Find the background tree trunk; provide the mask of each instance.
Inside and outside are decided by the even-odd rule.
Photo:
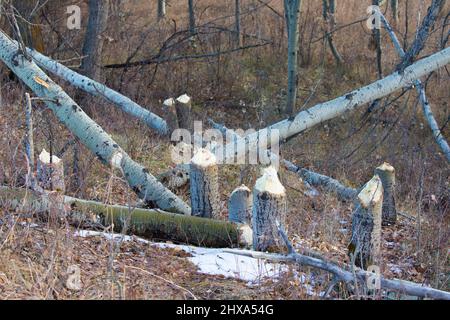
[[[299,41],[299,19],[302,0],[284,0],[285,16],[286,16],[288,40],[288,88],[286,110],[286,114],[290,115],[294,113],[297,95],[298,75],[298,55],[299,47],[298,49]]]
[[[240,7],[241,5],[240,0],[235,0],[235,43],[235,47],[240,47],[242,46],[241,29],[241,12]]]
[[[189,20],[189,31],[191,36],[194,36],[196,32],[195,12],[194,5],[194,0],[188,0],[188,4]]]

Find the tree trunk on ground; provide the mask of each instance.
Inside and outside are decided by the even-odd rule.
[[[154,130],[161,135],[167,135],[169,132],[166,122],[158,116],[145,109],[127,97],[86,76],[81,75],[54,60],[43,55],[33,50],[26,51],[31,55],[38,65],[70,83],[74,86],[94,96],[98,96],[118,106],[121,110],[142,121],[150,128]]]
[[[252,206],[252,202],[251,191],[249,188],[243,185],[234,190],[231,195],[229,201],[228,205],[229,217],[229,221],[239,223],[247,224],[251,225]]]
[[[383,195],[383,187],[379,177],[376,176],[368,182],[359,194],[357,200],[356,207],[353,213],[352,220],[352,235],[349,247],[349,253],[356,266],[360,267],[366,270],[368,267],[373,265],[380,266],[381,260],[381,235],[382,217]]]
[[[395,169],[387,162],[375,169],[375,174],[379,176],[381,180],[383,187],[384,192],[383,195],[382,218],[382,225],[388,225],[395,224],[397,219],[397,215],[395,197],[395,183],[396,185],[395,176]]]
[[[191,161],[190,166],[190,185],[191,199],[192,215],[207,218],[220,219],[220,199],[218,177],[218,168],[216,158],[212,153],[205,149],[200,149],[195,155]]]
[[[105,164],[121,169],[131,188],[144,200],[155,204],[163,210],[190,215],[190,207],[156,180],[146,169],[132,160],[100,126],[87,116],[77,104],[33,62],[26,59],[21,54],[17,55],[18,46],[2,32],[0,32],[0,59],[28,86],[34,91],[37,96],[43,98],[48,107],[52,110],[58,119],[92,152]]]
[[[39,156],[37,163],[37,177],[38,185],[43,189],[49,191],[56,191],[61,193],[65,193],[64,170],[64,166],[62,160],[57,157],[58,156],[52,155],[52,156],[44,149]]]
[[[288,31],[288,88],[286,110],[286,114],[291,115],[294,113],[297,96],[298,74],[299,28],[299,19],[302,0],[284,0],[285,13]]]
[[[280,236],[276,225],[276,221],[283,225],[285,224],[287,208],[285,188],[281,184],[278,178],[276,170],[271,167],[264,170],[263,176],[256,181],[253,193],[253,215],[252,219],[253,229],[253,249],[257,251],[279,251],[283,246],[283,241]]]
[[[417,62],[405,69],[403,73],[396,72],[380,80],[333,100],[319,104],[307,110],[302,111],[295,116],[284,120],[246,136],[245,143],[238,144],[236,151],[235,144],[231,143],[224,146],[218,146],[216,149],[217,154],[224,153],[226,162],[236,158],[236,153],[245,155],[246,151],[253,152],[257,151],[258,140],[262,132],[269,130],[279,130],[279,141],[269,141],[275,143],[282,142],[328,120],[335,118],[349,112],[353,111],[359,107],[390,94],[401,88],[411,86],[415,80],[444,66],[450,62],[450,47],[443,50]]]
[[[157,210],[150,210],[117,205],[108,205],[97,202],[78,199],[65,196],[63,205],[71,211],[68,217],[72,225],[79,226],[98,224],[108,227],[114,224],[114,231],[141,236],[153,240],[167,240],[201,246],[221,248],[226,247],[250,247],[252,239],[250,226],[242,225],[229,222],[175,214]],[[49,210],[50,203],[49,194],[39,194],[28,190],[0,186],[0,200],[3,208],[7,210],[18,210],[29,212],[43,213]]]

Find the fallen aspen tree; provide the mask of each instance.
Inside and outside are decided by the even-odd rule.
[[[356,281],[361,284],[367,283],[367,279],[373,279],[374,273],[357,268],[353,268],[347,265],[339,265],[326,259],[313,257],[306,255],[300,254],[295,251],[286,234],[280,227],[279,230],[289,250],[288,254],[267,253],[248,250],[224,249],[223,252],[276,262],[288,262],[319,269],[333,274],[338,281],[352,284]],[[379,279],[380,289],[390,290],[409,295],[423,298],[427,298],[443,300],[450,300],[450,293],[448,292],[428,287],[408,281],[396,279],[387,279],[380,275]]]
[[[433,113],[426,95],[424,86],[420,80],[416,80],[414,83],[419,96],[420,103],[421,103],[424,115],[432,131],[433,136],[436,142],[439,146],[444,154],[448,162],[450,163],[450,147],[448,143],[445,139],[434,117]],[[380,13],[381,19],[392,41],[397,52],[402,59],[406,59],[406,54],[401,45],[397,37],[389,23],[385,17]]]
[[[64,92],[62,88],[55,83],[32,61],[27,60],[20,52],[18,46],[4,33],[0,31],[0,59],[28,86],[33,90],[36,95],[44,99],[45,103],[60,121],[93,153],[105,164],[122,171],[127,182],[140,198],[149,203],[153,203],[160,208],[167,211],[189,215],[191,211],[190,207],[164,186],[142,166],[131,159],[125,151],[121,149],[115,141],[94,121]]]
[[[407,67],[402,73],[396,72],[371,84],[351,92],[333,100],[319,104],[307,110],[302,111],[295,116],[284,120],[246,136],[245,143],[237,143],[232,142],[222,146],[218,146],[217,154],[224,154],[224,163],[232,163],[237,160],[242,161],[236,157],[246,154],[246,149],[250,154],[258,149],[259,139],[267,139],[269,133],[273,130],[277,130],[279,134],[275,138],[285,141],[319,124],[337,117],[352,111],[365,104],[388,95],[402,88],[412,86],[416,80],[425,75],[450,63],[450,47],[427,57],[422,59]],[[269,145],[274,145],[280,141],[269,140]]]
[[[169,135],[169,129],[166,121],[161,118],[157,115],[142,107],[127,97],[109,88],[105,85],[80,74],[50,58],[45,56],[37,51],[32,49],[27,49],[27,52],[39,66],[58,76],[78,88],[94,96],[101,97],[114,104],[120,108],[121,110],[142,121],[149,127],[153,129],[161,135]]]
[[[131,234],[150,239],[156,239],[167,240],[201,246],[218,248],[227,247],[250,247],[252,242],[252,231],[248,225],[171,213],[155,209],[146,209],[117,205],[111,205],[64,196],[64,206],[68,212],[67,216],[70,223],[76,226],[93,224],[98,226],[107,227],[112,226],[115,232]],[[38,193],[27,189],[15,188],[0,186],[0,206],[7,210],[18,210],[39,213],[49,212],[52,204],[50,193]]]

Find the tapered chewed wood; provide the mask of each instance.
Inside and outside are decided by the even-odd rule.
[[[382,165],[375,169],[375,174],[379,176],[381,180],[383,187],[384,192],[383,195],[382,220],[382,225],[388,225],[395,224],[397,219],[397,214],[395,198],[395,186],[396,182],[395,177],[395,171],[394,167],[387,163],[383,163]]]
[[[262,176],[256,182],[253,192],[253,208],[252,212],[253,238],[253,248],[257,251],[277,251],[283,247],[283,241],[280,236],[275,222],[278,221],[283,225],[285,224],[287,212],[287,205],[285,189],[279,180],[277,172],[273,167],[265,168]]]
[[[220,219],[220,199],[218,177],[218,167],[216,157],[209,151],[205,149],[199,149],[190,162],[190,185],[191,199],[192,215],[208,218],[216,219]]]
[[[349,256],[354,259],[355,265],[364,269],[373,265],[380,266],[381,260],[381,235],[382,217],[383,195],[383,186],[380,178],[376,175],[367,183],[358,195],[355,205],[356,206],[352,216],[352,235],[349,247]]]
[[[234,190],[231,194],[228,204],[229,221],[239,223],[251,224],[252,206],[252,201],[251,190],[247,186],[243,185]]]

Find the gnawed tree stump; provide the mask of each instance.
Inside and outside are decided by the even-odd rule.
[[[286,196],[285,189],[278,178],[277,172],[272,166],[265,169],[262,177],[258,179],[255,185],[253,193],[252,226],[253,224],[253,248],[257,251],[264,251],[273,250],[278,251],[277,249],[282,248],[284,243],[280,236],[275,222],[278,221],[283,225],[285,224],[287,209]]]
[[[376,175],[367,183],[358,195],[356,203],[356,207],[353,213],[352,220],[352,236],[349,247],[349,254],[354,260],[355,265],[366,270],[369,266],[374,265],[380,266],[381,258],[381,228],[382,216],[383,194],[383,186],[380,178]]]
[[[251,190],[244,185],[242,185],[234,190],[231,195],[229,201],[228,205],[229,217],[229,221],[239,223],[251,224],[252,207],[252,203]]]
[[[172,98],[168,98],[170,99],[166,99],[163,103],[164,114],[164,118],[170,131],[170,134],[175,130],[179,128],[179,124],[178,119],[176,108],[176,103],[174,99]]]
[[[64,172],[64,168],[62,160],[55,155],[51,155],[44,149],[39,156],[37,163],[37,175],[38,185],[43,189],[49,191],[56,191],[61,193],[65,193]]]
[[[178,120],[179,128],[190,130],[191,130],[192,125],[191,116],[192,99],[186,94],[182,95],[176,99],[176,109]]]
[[[382,163],[384,164],[375,169],[375,174],[379,176],[381,180],[383,187],[384,192],[383,195],[382,218],[382,225],[388,225],[395,224],[397,219],[397,214],[395,200],[395,169],[391,165],[387,163]]]
[[[115,232],[130,234],[156,240],[166,240],[200,246],[219,248],[230,247],[251,247],[252,233],[250,226],[240,224],[171,213],[155,209],[132,208],[128,206],[112,205],[69,197],[63,195],[65,206],[70,213],[67,217],[68,222],[77,227],[89,225],[108,227],[113,226]],[[25,189],[0,186],[0,206],[5,210],[18,210],[22,212],[42,214],[48,212],[51,200],[48,193],[40,193]]]
[[[220,209],[220,202],[218,186],[218,168],[216,158],[211,152],[205,149],[200,149],[191,160],[190,167],[190,185],[191,199],[192,215],[208,218],[219,219]]]

